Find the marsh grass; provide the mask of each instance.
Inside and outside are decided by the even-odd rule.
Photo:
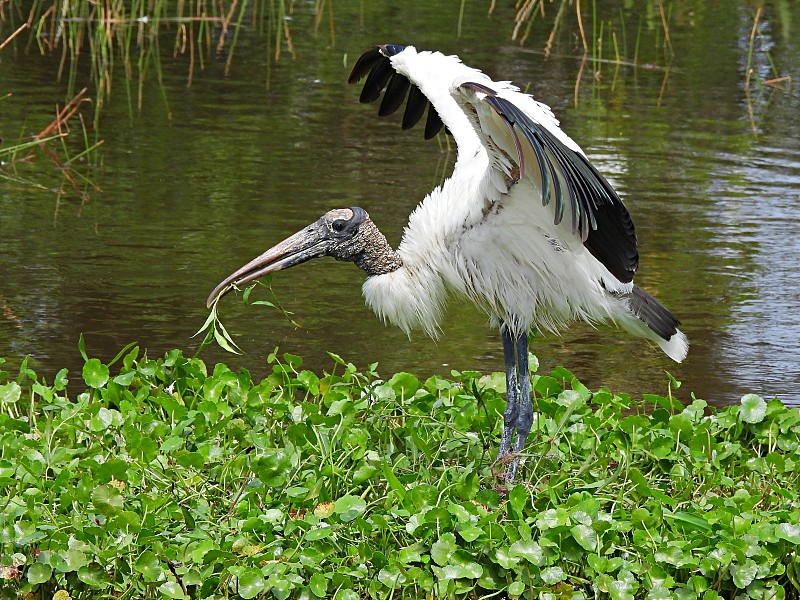
[[[772,91],[777,90],[790,93],[792,86],[792,76],[781,76],[764,41],[760,31],[761,18],[763,14],[763,5],[759,4],[755,8],[752,27],[750,31],[744,85],[750,124],[754,134],[758,132],[758,120],[757,111],[759,107],[768,103]],[[761,54],[768,63],[770,76],[766,79],[761,76],[756,66],[757,54]],[[754,83],[757,89],[757,94],[752,93]]]
[[[673,380],[665,396],[650,393],[640,401],[602,389],[591,392],[563,368],[540,374],[532,357],[536,421],[525,453],[524,481],[508,489],[502,481],[503,465],[493,463],[502,423],[503,375],[461,371],[423,381],[408,372],[381,378],[374,364],[362,371],[333,353],[330,372],[318,374],[303,368],[301,357],[270,353],[266,378],[184,357],[178,349],[153,359],[132,343],[107,362],[89,356],[82,344],[83,372],[70,375],[64,368],[48,383],[23,361],[18,370],[0,372],[0,598],[192,598],[502,598],[774,598],[798,598],[800,568],[800,412],[750,394],[719,412],[681,391]]]
[[[522,45],[527,43],[535,23],[541,21],[541,27],[550,27],[550,32],[541,52],[546,56],[555,55],[558,40],[566,35],[572,36],[559,56],[573,48],[582,53],[575,56],[581,60],[576,77],[574,96],[575,106],[579,101],[579,92],[587,64],[591,65],[591,79],[593,83],[602,79],[606,65],[614,66],[612,90],[621,66],[660,71],[664,73],[657,103],[660,107],[668,85],[676,55],[671,28],[675,1],[646,0],[637,19],[635,35],[631,38],[624,9],[620,7],[616,15],[608,15],[596,0],[557,0],[553,3],[542,0],[518,0],[514,25],[511,37]],[[758,132],[758,112],[767,105],[774,91],[791,92],[793,82],[791,76],[781,74],[761,33],[761,23],[765,4],[759,3],[754,7],[743,82],[751,127],[754,133]],[[790,7],[782,1],[776,8],[776,19],[788,21]],[[655,56],[655,62],[643,62],[646,44],[652,45],[648,55]],[[760,75],[757,64],[767,62],[769,76]],[[490,15],[496,5],[492,1]],[[569,21],[574,9],[574,21]]]
[[[114,67],[121,65],[125,74],[125,88],[131,113],[142,109],[147,82],[154,77],[169,115],[163,68],[165,56],[186,62],[185,86],[191,87],[198,71],[205,69],[210,56],[224,56],[226,75],[234,64],[239,36],[245,24],[264,37],[270,59],[266,61],[265,86],[270,86],[273,63],[279,61],[284,51],[296,57],[289,18],[295,11],[295,0],[198,0],[194,2],[157,0],[127,2],[123,0],[37,0],[31,3],[20,0],[7,0],[0,11],[0,51],[53,53],[60,56],[57,78],[67,82],[67,97],[73,97],[84,84],[82,66],[88,64],[94,112],[94,128],[114,86]],[[558,44],[568,52],[576,50],[591,67],[588,71],[593,80],[601,80],[606,65],[615,65],[614,78],[620,66],[665,70],[664,91],[675,54],[671,25],[675,0],[642,0],[637,6],[634,32],[628,8],[609,9],[598,0],[518,0],[511,38],[526,45],[535,25],[550,31],[543,48],[545,56],[557,52]],[[752,81],[760,88],[789,89],[791,79],[780,75],[767,50],[758,49],[758,26],[764,5],[756,6],[745,85],[749,95]],[[325,28],[332,48],[337,44],[334,0],[314,0],[313,30],[317,35]],[[774,75],[762,79],[751,67],[754,54],[765,53]],[[463,25],[465,2],[460,2],[456,34],[460,34]],[[585,62],[579,66],[579,78],[587,73]],[[495,10],[495,1],[490,2],[489,14]]]
[[[279,60],[281,44],[284,39],[290,53],[294,53],[286,14],[293,9],[293,3],[285,0],[242,0],[185,2],[105,0],[101,2],[86,0],[37,0],[33,2],[11,1],[0,3],[0,50],[4,59],[22,53],[52,54],[59,57],[56,79],[66,83],[66,102],[50,123],[30,139],[0,140],[0,177],[19,189],[56,192],[55,219],[63,194],[75,192],[84,202],[97,187],[92,180],[92,166],[99,163],[98,150],[103,143],[99,131],[100,116],[119,78],[114,75],[121,69],[124,73],[124,88],[131,116],[143,108],[148,81],[154,80],[169,115],[169,104],[164,77],[164,60],[166,56],[186,62],[186,86],[191,87],[198,70],[204,69],[210,55],[225,56],[225,74],[230,73],[240,32],[247,17],[261,30],[265,21],[270,31],[266,42],[275,44],[274,59]],[[174,33],[171,47],[163,45],[170,31]],[[45,162],[56,168],[48,170],[35,167]],[[49,173],[57,173],[61,181],[54,183]],[[330,1],[330,23],[333,28],[332,5]],[[13,90],[0,100],[12,98]],[[270,85],[268,68],[265,85]]]
[[[163,0],[141,1],[106,0],[100,3],[87,0],[38,0],[32,3],[13,0],[3,5],[0,17],[0,48],[6,51],[52,53],[60,55],[57,78],[68,83],[68,97],[76,94],[83,65],[88,63],[95,111],[94,125],[113,88],[115,66],[120,62],[125,72],[130,106],[140,110],[144,101],[144,87],[150,77],[154,77],[163,91],[162,63],[165,54],[186,59],[186,86],[191,87],[197,71],[203,69],[209,56],[226,54],[225,69],[228,73],[233,62],[240,31],[248,14],[254,27],[263,30],[262,22],[267,21],[271,35],[267,39],[275,44],[274,59],[279,59],[282,39],[286,41],[289,51],[293,52],[287,17],[294,4],[285,0],[231,0],[216,2],[209,0],[168,2]],[[174,31],[172,48],[162,48],[162,36]],[[330,7],[330,22],[333,29],[333,13]]]
[[[629,47],[626,27],[626,18],[622,8],[615,14],[608,16],[595,0],[559,0],[553,3],[542,0],[520,0],[517,4],[513,30],[511,37],[522,45],[526,44],[536,22],[542,20],[542,27],[549,27],[550,31],[544,46],[545,56],[553,53],[559,35],[564,31],[576,38],[585,57],[590,57],[600,70],[603,63],[633,66],[639,66],[639,53],[643,32],[648,31],[654,47],[660,50],[662,64],[668,64],[674,54],[669,25],[673,2],[645,2],[644,16],[638,19],[636,37],[632,40],[633,48]],[[605,48],[610,48],[614,58],[607,58]],[[588,11],[590,22],[585,23],[585,15]],[[552,16],[549,23],[545,22],[551,12]],[[574,13],[574,22],[567,21]]]
[[[57,197],[53,218],[57,218],[60,199],[69,189],[85,202],[90,192],[97,189],[91,178],[92,166],[95,162],[97,152],[103,141],[93,141],[81,109],[91,103],[84,88],[74,96],[62,108],[57,108],[54,118],[37,134],[30,139],[22,139],[13,143],[0,143],[0,178],[21,189],[36,191],[55,192]],[[39,175],[45,170],[31,166],[43,161],[52,166],[47,172],[56,174],[59,180],[55,183]],[[33,169],[37,175],[32,177],[28,174]]]

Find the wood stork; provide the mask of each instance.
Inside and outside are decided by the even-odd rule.
[[[360,102],[375,102],[385,88],[378,114],[386,117],[406,102],[401,128],[412,128],[427,111],[424,134],[428,140],[444,126],[457,143],[457,157],[451,177],[425,197],[410,216],[399,247],[394,251],[362,207],[335,209],[234,272],[211,291],[208,307],[234,284],[241,285],[262,276],[322,256],[353,262],[368,275],[362,290],[367,304],[379,317],[409,333],[419,328],[435,339],[448,298],[456,296],[473,301],[501,332],[507,382],[507,402],[498,459],[513,451],[505,477],[512,482],[533,420],[528,363],[528,334],[531,329],[559,331],[573,321],[610,322],[659,346],[672,360],[682,361],[689,346],[676,318],[653,297],[632,283],[638,264],[637,240],[630,214],[609,183],[590,163],[579,146],[560,129],[551,109],[507,82],[495,82],[478,70],[463,65],[458,57],[396,45],[372,47],[358,59],[348,80],[353,84],[366,77]]]

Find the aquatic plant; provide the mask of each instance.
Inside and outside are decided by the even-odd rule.
[[[262,380],[220,364],[211,367],[174,349],[157,359],[130,344],[108,363],[89,357],[81,345],[85,366],[72,380],[64,369],[49,383],[23,363],[15,374],[0,371],[0,598],[31,594],[41,598],[149,597],[178,598],[330,597],[349,600],[365,597],[658,598],[798,597],[800,561],[800,411],[751,395],[718,412],[692,396],[679,403],[677,382],[671,381],[667,395],[649,395],[638,401],[603,389],[591,392],[564,369],[533,375],[537,414],[522,483],[506,490],[491,463],[501,425],[503,376],[461,371],[423,381],[403,372],[382,380],[373,364],[363,372],[334,354],[330,374],[304,370],[299,356],[269,354],[270,373]]]
[[[0,178],[22,188],[49,192],[55,189],[59,198],[66,189],[71,189],[85,199],[89,191],[96,189],[85,169],[81,168],[84,162],[91,163],[98,148],[102,145],[103,141],[92,142],[80,108],[91,101],[85,96],[87,90],[83,88],[62,107],[57,109],[55,117],[37,134],[28,139],[6,144],[0,139]],[[25,172],[28,166],[42,160],[56,168],[48,170],[56,175],[59,181],[53,186],[50,181],[43,183],[40,176],[28,177]],[[78,121],[78,127],[74,126],[73,121]]]
[[[111,92],[115,66],[123,66],[127,81],[137,81],[136,90],[126,86],[131,106],[142,107],[145,83],[153,76],[157,79],[163,95],[162,46],[161,35],[172,33],[174,37],[171,50],[173,57],[184,57],[188,60],[186,86],[191,87],[197,69],[203,69],[209,56],[224,56],[226,72],[231,68],[239,33],[246,16],[258,31],[267,30],[266,42],[276,41],[275,57],[279,57],[281,40],[284,35],[291,51],[291,37],[284,18],[289,8],[284,1],[251,0],[218,2],[203,0],[196,2],[125,2],[121,0],[98,2],[87,0],[53,0],[49,3],[40,0],[30,3],[11,0],[0,9],[0,49],[17,52],[35,45],[41,54],[60,53],[61,59],[57,77],[68,82],[68,95],[75,95],[78,85],[87,85],[89,81],[79,83],[82,65],[88,61],[95,109],[95,125]]]

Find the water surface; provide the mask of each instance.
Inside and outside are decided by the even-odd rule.
[[[300,3],[291,21],[295,54],[269,66],[271,53],[259,32],[245,23],[228,72],[225,54],[210,56],[187,87],[187,57],[163,56],[163,83],[151,75],[143,86],[140,112],[121,68],[114,71],[111,94],[99,118],[99,136],[105,141],[95,165],[82,170],[98,188],[84,197],[62,183],[59,172],[41,156],[19,171],[30,183],[0,180],[0,353],[14,366],[28,353],[35,369],[48,378],[65,365],[77,379],[82,362],[75,345],[82,332],[90,354],[108,360],[133,339],[154,356],[177,346],[192,354],[199,342],[189,337],[206,319],[205,299],[219,279],[332,207],[362,205],[395,245],[399,242],[408,213],[453,165],[444,139],[424,143],[421,131],[402,132],[397,119],[378,119],[377,108],[358,105],[358,89],[345,83],[354,59],[370,45],[389,41],[454,52],[497,79],[512,79],[552,106],[563,126],[617,188],[635,219],[642,257],[637,281],[679,316],[692,344],[688,359],[678,366],[652,348],[613,329],[578,325],[561,336],[543,336],[531,344],[544,369],[563,364],[589,386],[636,393],[667,391],[666,370],[684,383],[678,396],[686,400],[693,393],[715,404],[733,403],[749,391],[800,405],[800,241],[800,105],[796,84],[790,92],[744,86],[752,11],[744,2],[683,4],[671,14],[672,59],[658,35],[643,35],[638,62],[655,68],[582,61],[576,36],[564,34],[548,57],[540,51],[549,32],[546,22],[522,48],[510,41],[511,10],[488,17],[480,3],[467,6],[461,38],[455,37],[459,2],[427,2],[399,5],[337,1],[336,45],[326,32],[313,35],[311,3]],[[225,298],[222,320],[247,354],[238,358],[210,348],[203,358],[266,374],[265,356],[275,348],[302,356],[310,369],[331,369],[330,350],[361,367],[377,361],[382,375],[405,369],[422,376],[458,369],[497,370],[503,366],[500,340],[481,314],[465,304],[451,304],[441,339],[434,343],[419,333],[411,338],[379,322],[362,303],[362,273],[350,265],[322,259],[276,276],[272,287],[302,327],[295,329],[276,311]],[[0,138],[11,140],[40,131],[67,94],[67,82],[55,80],[59,59],[21,47],[0,51],[0,95],[14,93],[0,102]],[[800,79],[798,16],[766,10],[753,66],[763,79],[771,77],[766,48],[781,74]],[[629,38],[640,27],[657,27],[642,1],[621,12],[615,2],[601,3],[616,25],[623,14]],[[76,76],[90,82],[88,63]]]

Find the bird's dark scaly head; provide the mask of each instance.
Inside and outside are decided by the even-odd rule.
[[[217,285],[208,298],[206,306],[210,307],[220,297],[229,291],[232,285],[243,285],[258,278],[276,271],[289,268],[322,256],[331,256],[339,260],[358,262],[363,255],[368,244],[366,232],[373,230],[374,226],[365,210],[358,207],[331,210],[310,225],[274,246],[237,270]]]

